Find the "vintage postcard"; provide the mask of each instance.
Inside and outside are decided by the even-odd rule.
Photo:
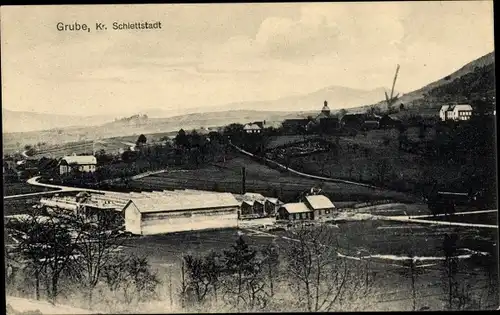
[[[5,6],[0,7],[6,314],[80,314],[236,312],[313,312],[495,310],[499,308],[496,106],[493,1],[404,1],[400,2],[256,3]]]

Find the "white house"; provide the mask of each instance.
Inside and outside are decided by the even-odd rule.
[[[60,167],[60,173],[61,175],[69,173],[73,170],[77,170],[81,172],[95,172],[97,164],[96,157],[91,155],[89,156],[78,156],[66,156],[62,158],[59,165]]]
[[[244,124],[243,130],[247,133],[261,133],[263,128],[263,123],[250,123],[245,125]]]
[[[125,218],[125,230],[134,234],[141,235],[163,234],[168,233],[186,231],[210,229],[233,228],[238,227],[238,212],[240,204],[231,193],[201,193],[199,194],[184,194],[131,198],[123,209]]]
[[[444,121],[450,120],[459,121],[468,120],[471,118],[473,109],[472,109],[471,105],[465,104],[461,104],[457,105],[443,105],[440,110],[439,115],[441,120]]]

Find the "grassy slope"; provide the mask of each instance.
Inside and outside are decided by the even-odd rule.
[[[133,187],[150,190],[179,189],[185,188],[211,190],[217,186],[219,190],[237,193],[241,193],[241,167],[246,167],[246,191],[251,192],[257,192],[269,196],[279,195],[286,201],[296,200],[298,194],[316,185],[322,185],[324,192],[334,200],[341,201],[400,198],[406,200],[406,195],[386,190],[375,190],[368,188],[351,185],[335,183],[321,183],[320,181],[303,178],[287,173],[283,173],[256,162],[245,156],[236,153],[225,161],[227,162],[192,170],[174,171],[148,177],[131,182]]]
[[[367,137],[360,134],[354,137],[344,137],[340,139],[341,152],[336,160],[331,153],[321,153],[306,157],[294,158],[295,163],[303,163],[304,169],[316,173],[322,173],[334,177],[344,178],[354,180],[362,180],[375,181],[377,176],[376,163],[384,159],[388,159],[391,166],[387,172],[387,176],[411,181],[423,177],[423,171],[427,166],[418,155],[398,151],[398,135],[396,130],[374,130],[367,133]],[[450,166],[434,165],[432,169],[434,176],[444,178],[456,176],[456,172],[450,172]],[[417,138],[417,128],[411,128],[408,133],[410,139]],[[360,145],[360,149],[355,152],[349,151],[348,146],[354,144]],[[425,135],[427,139],[432,138],[432,130]],[[390,139],[389,145],[383,145],[383,139]],[[363,151],[368,148],[367,152]],[[458,167],[456,171],[460,171]]]

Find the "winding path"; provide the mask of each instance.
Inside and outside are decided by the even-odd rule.
[[[234,148],[245,155],[259,159],[275,165],[282,169],[298,175],[304,177],[312,179],[317,179],[330,182],[342,183],[352,185],[370,188],[380,190],[387,190],[386,188],[378,187],[371,185],[363,183],[335,178],[317,176],[297,171],[288,167],[277,162],[264,157],[257,156],[247,151],[246,151],[230,142],[229,144]]]

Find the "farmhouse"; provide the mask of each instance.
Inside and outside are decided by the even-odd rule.
[[[374,120],[370,119],[371,120],[365,120],[362,126],[362,127],[363,130],[367,130],[378,129],[380,125],[379,121],[378,120]]]
[[[339,129],[340,125],[339,123],[339,119],[335,117],[327,117],[329,118],[324,118],[320,120],[320,130],[323,132],[327,133],[332,132]]]
[[[306,203],[289,203],[282,205],[278,210],[277,220],[298,220],[313,219],[313,211],[307,207]]]
[[[308,206],[308,208],[312,210],[314,214],[314,218],[321,218],[326,216],[330,216],[335,208],[334,204],[332,203],[330,199],[323,195],[311,195],[305,197],[304,203]]]
[[[231,193],[204,193],[196,195],[192,194],[172,195],[133,198],[128,202],[124,208],[125,224],[125,230],[134,234],[141,235],[161,234],[175,232],[195,230],[230,228],[237,227],[238,223],[238,212],[240,204]]]
[[[303,130],[309,122],[309,120],[305,118],[301,118],[303,119],[288,119],[283,121],[282,124],[283,129],[287,132],[292,133],[297,133]]]
[[[74,170],[77,170],[81,172],[95,172],[97,163],[96,157],[91,155],[89,156],[79,156],[73,155],[75,156],[66,156],[62,158],[59,164],[60,170],[61,175],[68,173]]]
[[[277,219],[280,220],[315,220],[331,216],[335,207],[331,201],[326,196],[320,195],[312,195],[310,196],[306,196],[303,200],[303,202],[295,203],[291,203],[285,204],[279,207],[278,212]]]
[[[365,120],[366,115],[364,114],[345,114],[341,119],[339,124],[343,127],[359,129],[363,124]]]
[[[259,123],[249,123],[251,124],[246,124],[243,128],[244,131],[249,134],[257,133],[261,133],[263,128],[263,126],[258,124]]]
[[[387,115],[387,114],[382,116],[379,122],[379,127],[385,129],[398,127],[402,123],[401,120],[393,115]]]
[[[457,105],[443,105],[440,110],[439,115],[441,120],[443,121],[454,120],[452,121],[468,120],[471,118],[473,110],[471,106],[472,105],[464,104],[461,104]]]

